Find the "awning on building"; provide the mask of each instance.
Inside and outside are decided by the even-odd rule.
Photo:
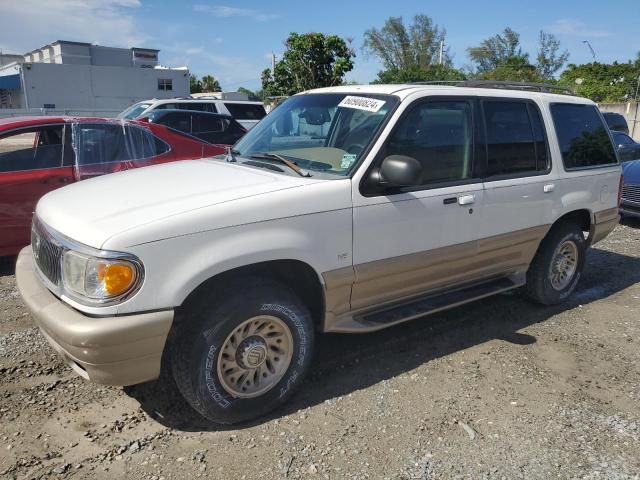
[[[0,89],[20,89],[21,87],[20,74],[14,74],[8,75],[0,76]]]

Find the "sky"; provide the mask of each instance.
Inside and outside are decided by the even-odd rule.
[[[260,72],[271,65],[271,53],[282,54],[284,41],[290,32],[319,32],[352,38],[356,54],[354,70],[347,75],[347,79],[363,83],[371,82],[382,67],[377,60],[362,51],[363,34],[370,27],[381,27],[389,16],[402,16],[407,25],[415,14],[428,14],[437,25],[446,29],[446,44],[457,68],[469,65],[466,49],[501,31],[507,26],[520,33],[522,47],[534,59],[540,30],[555,34],[570,54],[569,63],[584,63],[592,61],[591,53],[583,41],[588,40],[595,51],[597,60],[604,63],[633,59],[640,50],[640,5],[637,0],[618,0],[613,8],[605,2],[589,0],[538,0],[534,2],[493,1],[485,2],[460,0],[453,2],[414,0],[388,2],[323,0],[314,2],[299,0],[258,1],[248,0],[195,1],[153,0],[0,0],[0,50],[6,53],[24,53],[59,39],[94,43],[107,46],[160,48],[160,63],[167,66],[186,66],[198,76],[212,74],[219,80],[224,90],[233,92],[242,86],[253,90],[260,87]]]

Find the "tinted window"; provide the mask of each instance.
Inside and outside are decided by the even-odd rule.
[[[633,144],[634,142],[630,137],[623,133],[612,131],[612,135],[616,144],[621,145]]]
[[[223,121],[224,120],[212,115],[202,114],[193,114],[193,133],[216,132],[222,132],[225,126]]]
[[[547,151],[543,126],[537,108],[525,102],[488,101],[483,103],[486,129],[487,153],[487,176],[496,176],[534,173],[548,170]]]
[[[595,106],[575,104],[555,104],[550,107],[564,163],[566,169],[590,167],[618,163],[609,135],[608,130],[601,118]]]
[[[79,165],[91,165],[144,159],[156,156],[168,152],[168,146],[148,131],[135,126],[112,124],[81,124],[78,131],[76,149]]]
[[[160,117],[156,123],[160,123],[165,125],[170,128],[175,129],[187,133],[191,133],[191,114],[186,113],[172,112]]]
[[[609,112],[605,113],[602,113],[608,126],[611,130],[620,130],[628,133],[628,126],[625,118],[620,114]]]
[[[414,158],[422,163],[423,171],[422,185],[468,179],[472,177],[472,149],[473,143],[471,105],[467,102],[457,101],[455,102],[429,102],[416,106],[400,120],[387,145],[385,156],[394,155],[406,155]]]
[[[225,103],[225,106],[233,117],[240,120],[259,120],[266,116],[266,112],[263,106],[259,104],[237,103]]]
[[[155,107],[154,110],[155,110],[176,109],[177,107],[175,103],[168,103],[164,104],[160,104]]]
[[[0,172],[6,172],[53,168],[62,167],[62,152],[63,129],[62,125],[28,129],[13,133],[6,134],[0,138]]]

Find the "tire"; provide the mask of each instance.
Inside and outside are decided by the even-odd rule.
[[[212,298],[202,298],[194,304],[177,335],[171,349],[171,365],[174,378],[181,393],[194,409],[209,420],[221,424],[239,423],[262,416],[286,402],[300,385],[310,366],[314,343],[314,331],[312,318],[307,308],[290,289],[272,280],[263,278],[250,278],[230,284]]]
[[[545,305],[555,305],[563,302],[572,294],[581,277],[586,255],[586,242],[582,231],[576,224],[567,222],[555,225],[543,240],[533,260],[527,273],[525,291],[528,297],[538,303]],[[563,278],[558,272],[563,271],[563,267],[568,267]],[[570,260],[574,256],[573,267]]]

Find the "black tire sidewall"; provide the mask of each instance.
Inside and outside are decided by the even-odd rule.
[[[199,314],[198,325],[181,341],[182,358],[177,361],[182,363],[182,374],[187,376],[177,383],[188,382],[185,397],[197,411],[207,418],[218,423],[235,423],[245,421],[262,415],[284,403],[295,391],[305,376],[311,361],[314,339],[313,321],[306,307],[286,288],[269,284],[258,288],[246,285],[238,295],[233,295],[210,308],[204,308]],[[228,336],[237,326],[246,320],[261,315],[275,316],[284,322],[290,330],[293,341],[293,352],[290,365],[281,380],[268,392],[253,398],[236,398],[226,391],[219,380],[217,367],[220,349]]]

